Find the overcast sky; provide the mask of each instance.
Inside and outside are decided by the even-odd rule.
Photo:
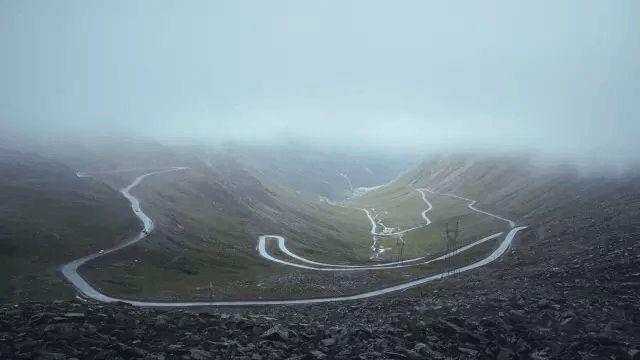
[[[425,1],[157,1],[61,1],[0,0],[0,123],[7,133],[13,130],[84,135],[93,134],[149,133],[158,137],[239,138],[255,139],[286,133],[317,140],[433,149],[463,146],[524,149],[622,160],[640,155],[640,1]]]

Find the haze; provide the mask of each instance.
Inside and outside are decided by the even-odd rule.
[[[4,135],[37,134],[51,136],[142,135],[175,140],[266,140],[283,133],[300,139],[334,144],[427,151],[462,149],[525,150],[602,162],[633,163],[640,152],[640,109],[640,4],[636,1],[467,1],[445,2],[417,1],[264,1],[19,1],[0,1],[0,119]]]

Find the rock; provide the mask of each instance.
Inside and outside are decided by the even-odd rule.
[[[510,349],[502,347],[499,351],[497,357],[496,355],[496,360],[508,360],[517,359],[517,357],[514,352]]]
[[[265,329],[259,326],[253,326],[251,329],[252,334],[257,335],[259,335],[263,333]]]
[[[573,333],[577,330],[578,322],[577,318],[573,317],[565,317],[560,323],[560,329],[565,332],[568,333]]]
[[[470,356],[475,357],[478,355],[478,351],[476,350],[464,347],[458,347],[458,351],[464,354],[466,354]]]
[[[530,358],[533,360],[547,360],[550,358],[548,353],[546,349],[544,350],[539,350],[534,352],[530,354]]]
[[[210,352],[201,349],[195,348],[191,348],[193,349],[190,349],[189,353],[192,359],[197,360],[206,360],[211,358],[212,357]]]
[[[123,343],[119,343],[115,345],[119,348],[119,353],[124,354],[122,355],[127,355],[130,357],[145,357],[148,353],[142,349],[135,347],[129,346]]]
[[[519,310],[510,310],[509,312],[508,319],[513,323],[521,323],[527,321],[527,319],[523,312]]]
[[[85,314],[83,313],[65,313],[63,316],[63,317],[71,319],[83,319],[85,318]]]
[[[154,322],[155,326],[158,327],[162,327],[166,326],[169,322],[170,318],[168,316],[164,315],[159,315],[155,317]]]
[[[311,357],[312,355],[307,356],[305,355],[293,355],[295,356],[288,357],[284,360],[303,360],[303,359]],[[278,357],[274,357],[272,358],[276,358]]]
[[[526,354],[530,353],[531,349],[531,347],[528,343],[528,342],[521,338],[516,342],[516,352],[519,354]]]
[[[449,321],[440,319],[438,323],[442,328],[449,332],[454,333],[458,333],[463,331],[463,329],[459,326]]]
[[[279,324],[277,324],[263,333],[261,336],[261,338],[274,341],[287,341],[289,338],[289,331],[283,327]]]
[[[43,352],[39,352],[38,360],[65,360],[66,358],[65,354],[61,353],[53,352],[49,352],[41,351]]]
[[[180,344],[172,344],[167,347],[167,349],[171,352],[175,352],[183,349],[184,347],[184,345]]]
[[[334,338],[327,338],[320,341],[324,346],[328,347],[334,345],[336,343],[336,339]]]
[[[317,350],[312,350],[311,352],[310,350],[310,354],[313,358],[314,359],[324,359],[328,356],[322,352]]]
[[[551,305],[547,299],[540,299],[537,304],[538,308],[542,309],[547,308]]]
[[[386,358],[395,359],[406,359],[409,358],[405,355],[400,353],[388,351],[385,351],[384,354]]]
[[[196,323],[196,321],[188,316],[182,316],[179,320],[177,324],[178,328],[183,329],[185,329],[194,326]]]
[[[414,346],[413,350],[419,352],[423,349],[427,348],[429,346],[424,343],[416,343]]]
[[[421,355],[421,354],[414,350],[403,349],[404,354],[410,359],[413,360],[420,360],[425,358],[425,356]]]
[[[56,340],[63,339],[71,339],[79,335],[75,328],[71,324],[63,323],[57,323],[55,324],[51,324],[46,326],[43,331],[46,333],[47,338]]]

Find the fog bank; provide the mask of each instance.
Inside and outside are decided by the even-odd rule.
[[[640,124],[640,3],[636,1],[484,1],[429,2],[337,1],[308,2],[286,1],[188,1],[68,1],[42,2],[21,0],[0,2],[0,77],[0,121],[4,138],[35,134],[47,137],[142,136],[172,141],[227,141],[256,142],[288,137],[311,143],[420,152],[483,150],[533,152],[544,156],[569,158],[582,163],[628,165],[638,163]]]

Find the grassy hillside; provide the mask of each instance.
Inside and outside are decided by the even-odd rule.
[[[532,162],[529,158],[523,157],[457,155],[431,157],[403,176],[402,181],[416,187],[426,186],[441,192],[450,192],[478,200],[477,206],[504,216],[517,222],[530,224],[544,220],[548,221],[555,215],[565,213],[569,214],[598,197],[611,198],[627,194],[633,197],[640,188],[635,176],[616,177],[609,174],[580,175],[576,168],[566,165],[545,165]],[[621,204],[634,208],[636,204]]]
[[[73,169],[35,155],[0,149],[0,300],[40,299],[64,297],[73,294],[57,273],[58,266],[67,261],[99,250],[120,241],[139,226],[129,210],[129,204],[117,191],[87,178],[83,179],[77,178]]]

